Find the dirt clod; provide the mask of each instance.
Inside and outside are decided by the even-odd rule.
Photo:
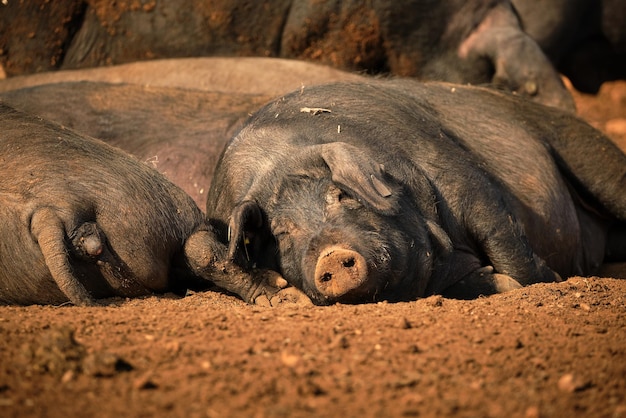
[[[580,376],[569,373],[564,375],[560,378],[558,382],[558,389],[564,392],[571,393],[583,390],[590,386],[590,383],[582,379]]]

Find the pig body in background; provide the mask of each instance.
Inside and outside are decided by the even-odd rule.
[[[559,71],[569,78],[576,89],[587,93],[597,93],[602,83],[606,81],[626,79],[626,5],[623,0],[511,0],[519,16],[524,31],[537,42]]]
[[[148,87],[163,87],[220,93],[266,95],[274,96],[285,93],[300,87],[332,81],[349,80],[361,80],[361,76],[318,64],[289,59],[254,57],[195,57],[152,60],[103,67],[55,71],[11,77],[0,81],[0,92],[47,84],[84,81],[103,82],[114,84],[130,84]]]
[[[120,148],[150,165],[190,195],[199,207],[205,207],[208,190],[216,162],[227,140],[250,113],[270,100],[269,96],[208,92],[162,87],[149,87],[128,84],[118,85],[100,82],[68,82],[48,84],[1,93],[0,98],[12,106],[47,119]]]
[[[150,59],[201,56],[245,56],[278,57],[320,62],[341,69],[379,74],[384,73],[460,83],[494,84],[550,105],[572,108],[573,102],[556,72],[537,44],[521,30],[518,18],[508,0],[406,0],[390,2],[385,0],[362,1],[358,0],[277,0],[262,3],[254,0],[156,2],[141,8],[122,3],[88,2],[77,0],[63,0],[63,3],[44,2],[35,6],[9,1],[0,15],[0,27],[7,28],[0,36],[0,61],[9,76],[55,69],[73,69],[111,65]]]
[[[210,281],[250,302],[262,295],[269,299],[281,292],[262,277],[257,281],[227,263],[218,263],[224,257],[225,247],[219,244],[205,224],[203,213],[188,195],[146,164],[139,162],[120,150],[12,108],[0,103],[0,155],[1,165],[0,188],[2,200],[0,207],[0,302],[22,304],[57,304],[69,301],[78,305],[90,305],[98,298],[113,296],[131,297],[168,291],[183,291],[190,286],[205,285]]]
[[[207,205],[207,215],[223,241],[229,241],[229,259],[275,269],[317,303],[406,300],[436,292],[466,297],[502,291],[537,282],[555,281],[561,276],[593,274],[606,257],[624,258],[626,210],[626,156],[599,132],[572,115],[491,90],[451,85],[398,80],[332,84],[307,88],[277,100],[256,113],[226,147],[216,170]]]
[[[275,97],[303,86],[341,80],[365,80],[366,78],[319,65],[291,60],[259,58],[193,58],[149,61],[103,68],[53,72],[0,80],[0,98],[13,107],[42,117],[120,148],[151,165],[184,190],[203,208],[217,159],[227,141],[250,114]]]

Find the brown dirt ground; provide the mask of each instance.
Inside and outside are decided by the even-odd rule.
[[[626,280],[575,277],[559,284],[539,284],[505,294],[469,301],[448,300],[436,296],[408,303],[265,308],[247,305],[231,296],[213,292],[195,293],[180,299],[169,295],[134,300],[112,299],[107,306],[94,308],[67,306],[0,307],[0,417],[75,417],[152,416],[192,417],[419,416],[489,417],[626,417]],[[626,82],[606,84],[598,96],[576,95],[580,114],[606,132],[626,150]],[[626,269],[608,270],[605,275],[623,275]]]

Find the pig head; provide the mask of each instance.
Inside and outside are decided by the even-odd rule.
[[[386,288],[404,287],[408,298],[424,293],[425,282],[412,280],[403,273],[411,271],[420,276],[430,276],[435,249],[444,251],[451,245],[435,222],[436,214],[425,205],[417,209],[413,202],[434,202],[435,196],[428,184],[419,184],[419,198],[388,175],[374,159],[353,145],[337,142],[292,149],[279,164],[255,179],[243,200],[235,205],[228,224],[229,245],[229,259],[242,261],[262,259],[269,261],[268,267],[277,269],[296,286],[319,303],[330,301],[356,302],[362,300],[373,300],[376,294],[384,298]],[[421,213],[420,209],[426,211],[422,217],[406,215]]]

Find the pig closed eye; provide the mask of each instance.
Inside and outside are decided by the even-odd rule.
[[[335,203],[339,203],[343,205],[348,204],[358,204],[358,199],[354,198],[352,194],[333,185],[328,191],[326,195],[326,203],[330,205]]]
[[[289,236],[289,231],[281,230],[279,231],[277,231],[273,232],[273,234],[276,238],[281,239]]]
[[[334,195],[333,201],[340,204],[342,208],[351,209],[356,209],[362,207],[362,202],[357,198],[356,198],[351,194],[342,190],[338,190],[340,191]]]
[[[283,219],[276,219],[271,222],[272,235],[278,239],[289,237],[293,233],[297,232],[297,227],[291,221]]]

